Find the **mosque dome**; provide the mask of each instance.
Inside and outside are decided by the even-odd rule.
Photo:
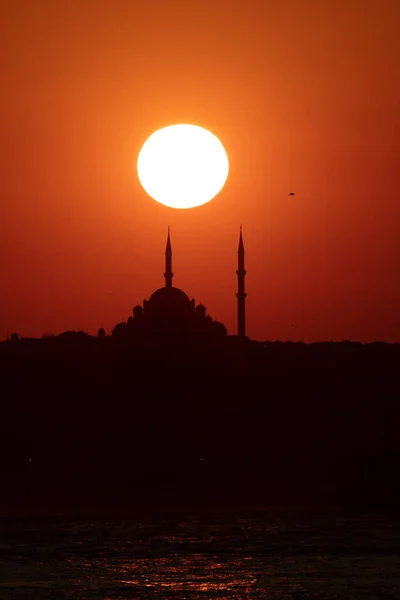
[[[165,286],[158,289],[148,299],[143,301],[143,306],[137,305],[133,308],[133,316],[129,317],[127,322],[121,322],[114,327],[111,335],[119,337],[128,337],[132,335],[175,335],[192,335],[198,339],[207,339],[211,336],[222,337],[227,336],[227,330],[223,324],[212,319],[207,313],[206,307],[202,304],[195,305],[195,298],[191,299],[180,289],[172,285],[173,278],[172,265],[172,251],[169,230],[168,234],[165,255]],[[240,231],[239,245],[238,280],[238,308],[239,336],[245,337],[245,304],[244,279],[246,271],[244,269],[244,250],[242,236]]]
[[[183,316],[192,312],[192,307],[191,302],[186,294],[178,288],[174,287],[162,287],[155,291],[148,300],[146,307],[146,312],[152,316],[160,315]]]

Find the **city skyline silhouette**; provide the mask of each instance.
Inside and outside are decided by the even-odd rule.
[[[174,274],[172,271],[172,249],[170,235],[170,227],[168,227],[165,255],[165,270],[164,274],[165,282],[165,288],[161,288],[152,295],[150,300],[154,297],[158,296],[158,302],[159,306],[170,304],[172,307],[175,301],[179,304],[179,297],[181,302],[180,310],[177,306],[177,317],[183,308],[183,312],[185,312],[185,305],[189,306],[189,299],[185,293],[172,285],[172,281]],[[237,277],[237,322],[236,335],[240,337],[246,337],[246,312],[245,303],[247,295],[245,291],[245,282],[246,272],[244,261],[245,253],[242,232],[242,226],[240,224],[238,250],[238,261],[236,273]],[[139,322],[139,318],[143,324],[144,310],[149,301],[144,300],[143,307],[137,303],[133,309],[132,314],[127,320],[123,320],[111,328],[110,333],[112,335],[119,331],[123,335],[129,330],[134,331],[133,323],[136,315],[136,326]],[[194,299],[192,298],[190,310],[197,313],[197,319],[200,320],[200,315],[208,321],[213,321],[209,315],[206,316],[206,307],[201,304],[196,307]],[[7,331],[6,341],[16,341],[22,337],[29,337],[21,335],[19,332],[11,332]],[[225,336],[228,332],[223,324],[215,320],[215,325],[221,325],[221,333],[224,329]],[[58,334],[56,332],[48,333],[35,337],[51,337]],[[101,336],[108,334],[102,325],[97,331],[101,331]],[[164,320],[167,321],[173,316],[164,311]],[[369,340],[369,343],[383,341],[378,339],[374,340]],[[170,295],[165,291],[171,290]],[[296,326],[292,324],[292,329]],[[321,340],[324,341],[333,341],[331,340]]]

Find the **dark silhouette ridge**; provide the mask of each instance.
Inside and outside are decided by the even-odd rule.
[[[239,326],[239,336],[228,336],[223,325],[207,317],[204,305],[195,305],[182,290],[172,286],[172,249],[168,235],[166,258],[166,286],[157,290],[143,306],[135,306],[133,319],[117,325],[109,337],[102,328],[96,336],[73,330],[40,339],[22,339],[15,335],[0,345],[1,419],[0,470],[3,486],[0,504],[31,506],[45,503],[52,505],[110,504],[152,502],[253,502],[261,504],[312,502],[340,503],[353,511],[373,508],[396,509],[400,502],[400,439],[398,435],[400,384],[400,345],[377,342],[366,344],[345,341],[337,343],[256,342],[249,340]],[[244,253],[239,240],[239,294],[244,294]],[[238,299],[238,318],[244,308]]]

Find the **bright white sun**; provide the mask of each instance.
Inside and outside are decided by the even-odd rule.
[[[183,209],[202,205],[213,199],[222,189],[226,181],[229,170],[229,163],[227,154],[222,144],[216,136],[204,128],[188,124],[177,124],[160,129],[151,135],[144,144],[139,154],[137,162],[137,169],[140,182],[144,189],[153,199],[169,207]]]

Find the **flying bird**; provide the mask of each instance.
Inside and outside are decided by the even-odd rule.
[[[294,196],[296,194],[292,192],[289,193],[290,196]]]

